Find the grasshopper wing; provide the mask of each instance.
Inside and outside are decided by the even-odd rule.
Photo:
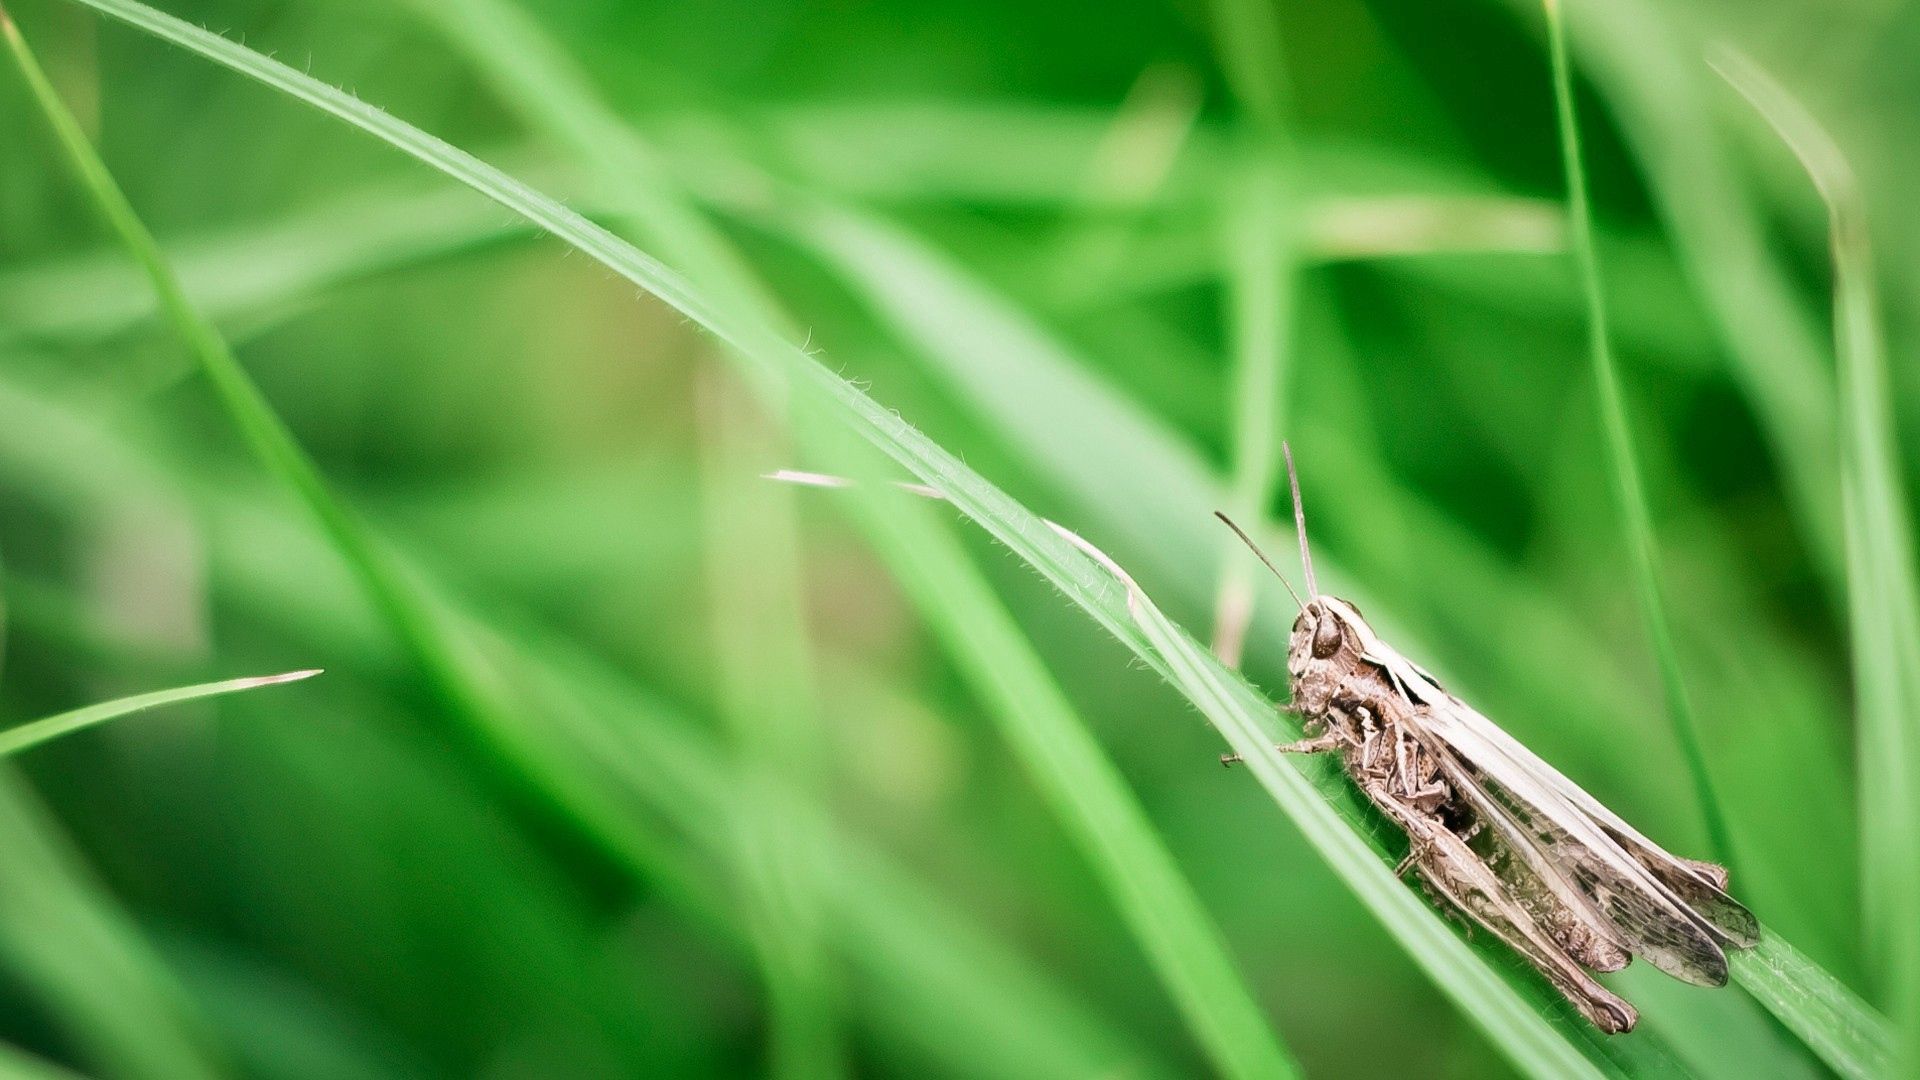
[[[1614,938],[1671,976],[1699,985],[1724,986],[1729,974],[1721,941],[1744,946],[1757,940],[1757,922],[1699,867],[1671,856],[1635,831],[1499,727],[1445,691],[1416,665],[1376,639],[1363,643],[1368,657],[1383,667],[1418,707],[1415,721],[1446,745],[1482,782],[1485,791],[1610,924]]]
[[[1751,948],[1759,942],[1759,925],[1752,913],[1726,893],[1725,871],[1718,867],[1676,857],[1652,842],[1591,795],[1485,717],[1446,694],[1453,707],[1451,717],[1462,740],[1496,746],[1503,757],[1515,763],[1535,785],[1553,794],[1563,804],[1590,822],[1699,918],[1719,940],[1740,948]]]

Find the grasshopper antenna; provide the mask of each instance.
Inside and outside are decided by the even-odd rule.
[[[1310,594],[1316,597],[1320,595],[1311,561],[1299,484],[1290,445],[1283,440],[1283,448],[1291,491],[1295,522],[1306,586]]]
[[[1282,585],[1304,612],[1305,607],[1288,581],[1261,549],[1244,530],[1222,512],[1216,511],[1215,515],[1235,533],[1267,568],[1281,581]]]

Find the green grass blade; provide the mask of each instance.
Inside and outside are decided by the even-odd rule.
[[[805,610],[800,534],[791,492],[755,479],[789,457],[784,441],[718,368],[702,372],[703,515],[711,650],[720,711],[739,755],[758,771],[776,774],[807,795],[824,790],[827,774],[814,671],[814,650]],[[826,946],[823,905],[817,887],[823,857],[809,835],[796,829],[758,784],[748,784],[738,792],[742,813],[737,843],[745,913],[768,995],[768,1073],[793,1080],[826,1079],[847,1074],[837,1015],[841,1006],[838,973]]]
[[[635,865],[623,822],[607,819],[539,743],[539,739],[506,710],[418,586],[404,577],[369,529],[332,493],[325,479],[239,363],[221,332],[188,296],[168,260],[49,83],[15,29],[7,23],[5,36],[35,95],[95,203],[153,283],[164,316],[188,344],[228,414],[266,470],[289,489],[321,523],[324,532],[355,573],[362,588],[443,699],[472,747],[526,780],[542,811],[557,811],[613,855]],[[793,966],[807,956],[803,935],[784,932],[779,919],[770,919],[761,936],[768,968],[774,972],[776,1026],[780,1033],[807,1032],[805,1036],[777,1039],[776,1058],[801,1070],[826,1062],[832,1054],[794,1047],[822,1047],[826,1022],[815,1015],[814,981]]]
[[[267,448],[263,454],[290,471],[306,470],[302,485],[311,501],[328,500],[321,481],[272,416],[265,403],[241,374],[223,340],[186,299],[158,250],[102,170],[94,170],[89,180],[109,206],[116,225],[142,255],[142,261],[163,288],[163,305],[176,324],[184,326],[211,370],[228,373],[223,384],[229,392],[228,401],[238,414],[256,414],[255,445]],[[376,587],[393,594],[393,604],[417,605],[419,601],[393,582],[376,582]],[[1266,1056],[1255,1053],[1256,1062],[1284,1061],[1283,1055],[1271,1044],[1271,1034],[1263,1034],[1270,1048]],[[335,540],[342,530],[360,530],[358,525],[337,523],[346,513],[335,504]],[[1244,989],[1217,1007],[1228,1011],[1233,1001],[1248,1002]],[[364,575],[376,578],[379,572],[367,569],[374,562],[369,556],[359,568]],[[371,539],[362,532],[353,542],[366,544],[371,553]],[[1063,1029],[1067,1034],[1081,1029],[1083,1025],[1070,1025]],[[577,795],[569,804],[577,809],[581,805]],[[77,129],[69,129],[70,138],[78,138]],[[1244,1024],[1235,1035],[1246,1037]],[[621,157],[618,161],[623,164],[633,159]],[[1258,1069],[1244,1075],[1259,1075]],[[1219,990],[1217,983],[1208,990]],[[1201,1005],[1210,1010],[1217,1006]]]
[[[443,4],[427,0],[417,6],[424,17],[432,20],[499,90],[503,99],[523,114],[530,125],[555,136],[600,179],[612,197],[614,217],[623,226],[637,229],[655,248],[673,258],[685,280],[701,283],[704,296],[721,310],[748,311],[780,328],[773,299],[732,247],[710,226],[699,209],[681,198],[659,155],[600,100],[590,82],[524,10],[504,0],[456,0]]]
[[[1719,50],[1715,65],[1777,132],[1808,172],[1828,210],[1832,261],[1835,345],[1839,364],[1843,526],[1846,536],[1850,636],[1857,710],[1865,936],[1869,955],[1875,958],[1899,1037],[1895,1075],[1912,1075],[1920,1066],[1920,865],[1920,583],[1916,582],[1907,497],[1901,477],[1887,366],[1864,203],[1844,154],[1812,114],[1758,65],[1732,50]]]
[[[1727,345],[1728,370],[1757,414],[1811,560],[1837,606],[1844,597],[1843,545],[1832,475],[1837,465],[1832,386],[1818,323],[1802,300],[1793,269],[1775,252],[1767,226],[1767,209],[1757,203],[1739,171],[1712,109],[1698,38],[1678,12],[1653,0],[1620,0],[1605,5],[1585,4],[1565,9],[1573,47],[1582,58],[1581,69],[1607,97],[1629,146],[1645,172],[1675,249]],[[1532,24],[1540,0],[1508,0],[1510,5]]]
[[[1875,1080],[1894,1075],[1895,1041],[1886,1020],[1856,994],[1771,932],[1765,932],[1759,947],[1732,955],[1733,977],[1769,1011],[1838,1074],[1851,1080]]]
[[[903,421],[751,317],[723,315],[675,273],[598,226],[465,153],[339,91],[236,44],[129,0],[76,0],[89,7],[196,52],[340,118],[515,210],[674,307],[746,356],[786,372],[839,408],[855,430],[948,497],[1144,656],[1154,655],[1126,613],[1124,594],[1098,567],[1047,529],[1039,520]],[[1517,1061],[1541,1076],[1594,1075],[1594,1070],[1577,1049],[1528,1006],[1387,871],[1381,856],[1349,827],[1334,827],[1312,834],[1328,856],[1397,935],[1414,942],[1423,965]],[[1317,796],[1284,805],[1299,812],[1309,803],[1331,823],[1338,820]],[[1261,699],[1242,681],[1249,703]],[[1311,792],[1300,780],[1297,795]]]
[[[460,188],[425,193],[400,186],[369,186],[259,224],[169,239],[169,262],[198,308],[224,324],[258,320],[261,312],[300,312],[325,291],[374,276],[455,257],[533,234],[524,222],[505,216],[492,204]],[[0,271],[0,340],[71,341],[108,338],[155,317],[154,291],[138,266],[129,265],[124,250],[113,248]]]
[[[213,387],[221,406],[268,474],[286,488],[316,519],[331,545],[353,573],[362,592],[409,655],[441,707],[439,715],[453,728],[456,749],[473,755],[483,776],[499,785],[508,804],[532,817],[563,820],[608,856],[629,869],[639,867],[625,822],[606,816],[542,743],[543,733],[506,708],[470,650],[447,629],[431,598],[400,568],[354,511],[334,495],[323,476],[240,364],[219,329],[189,298],[164,254],[34,60],[11,22],[3,26],[10,48],[91,199],[152,282],[164,318],[184,340]]]
[[[1664,691],[1670,720],[1695,788],[1696,798],[1715,856],[1737,874],[1732,835],[1712,778],[1695,714],[1683,677],[1660,580],[1653,527],[1611,345],[1604,289],[1594,243],[1592,216],[1573,97],[1571,67],[1558,0],[1545,0],[1554,100],[1564,177],[1568,193],[1569,239],[1587,301],[1587,344],[1600,408],[1610,475],[1637,597]]]
[[[101,887],[48,814],[11,770],[0,772],[0,843],[7,855],[0,863],[0,962],[39,1005],[80,1059],[99,1074],[145,1080],[216,1080],[233,1074],[227,1051],[131,918]]]
[[[74,1072],[35,1056],[10,1044],[0,1044],[0,1076],[10,1080],[81,1080],[81,1074]]]
[[[1215,0],[1211,22],[1218,54],[1229,86],[1241,107],[1255,122],[1273,131],[1283,127],[1289,94],[1281,48],[1281,35],[1276,6],[1261,0]]]
[[[1011,945],[1006,936],[801,794],[774,784],[828,852],[816,886],[836,913],[828,922],[839,954],[860,978],[864,1028],[877,1042],[909,1050],[944,1074],[1035,1080],[1060,1076],[1128,1076],[1143,1080],[1176,1075],[1135,1033],[1120,1030],[1099,1013],[1089,994]],[[456,598],[446,604],[472,639],[499,638],[514,681],[550,686],[556,705],[535,694],[528,705],[545,735],[537,746],[555,759],[543,771],[568,782],[567,803],[593,819],[595,832],[621,843],[622,862],[693,922],[748,956],[741,925],[717,866],[729,865],[742,810],[739,793],[761,782],[728,755],[702,724],[661,703],[657,692],[567,642],[556,627],[514,620]],[[127,433],[0,383],[0,446],[11,463],[22,443],[56,450],[33,466],[46,483],[111,503],[171,482],[192,488],[214,508],[214,532],[245,541],[232,545],[246,557],[230,570],[222,597],[334,657],[380,645],[377,626],[346,630],[332,602],[288,603],[308,583],[336,570],[322,539],[262,506],[259,497],[175,465],[170,475],[150,447],[126,442]],[[635,803],[648,813],[647,828],[636,825]],[[45,622],[32,623],[36,636],[47,637]]]
[[[132,714],[175,704],[305,679],[321,673],[318,668],[262,677],[251,677],[212,682],[135,695],[56,714],[0,731],[0,757],[12,755],[68,734]]]
[[[1287,379],[1294,327],[1297,222],[1302,216],[1298,192],[1288,193],[1280,164],[1262,153],[1260,161],[1248,167],[1230,192],[1221,228],[1225,258],[1232,351],[1231,438],[1232,451],[1231,512],[1242,521],[1262,521],[1279,472],[1278,435],[1286,419]],[[1214,634],[1214,652],[1237,667],[1253,612],[1253,565],[1244,558],[1224,559]],[[1221,538],[1231,552],[1232,538]]]

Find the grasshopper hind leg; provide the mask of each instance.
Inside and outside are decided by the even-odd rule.
[[[1639,1018],[1633,1006],[1597,982],[1507,890],[1505,885],[1467,844],[1434,815],[1420,813],[1395,799],[1387,789],[1368,784],[1368,794],[1407,832],[1423,889],[1446,911],[1458,913],[1495,936],[1524,957],[1580,1012],[1601,1030],[1610,1034],[1631,1031]]]

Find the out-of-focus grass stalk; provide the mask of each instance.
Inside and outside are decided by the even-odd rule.
[[[44,997],[57,1021],[83,1055],[104,1072],[135,1078],[214,1078],[229,1074],[231,1064],[223,1047],[127,915],[97,886],[55,825],[11,775],[0,775],[0,846],[8,853],[0,865],[0,947],[28,984]],[[235,691],[259,684],[245,679],[239,684],[219,684],[110,703],[29,723],[0,736],[0,741],[13,751],[146,707],[208,694]],[[4,7],[0,7],[0,32],[35,101],[64,140],[79,137],[77,122],[65,111],[42,68]]]
[[[1232,366],[1230,501],[1232,515],[1254,528],[1264,521],[1278,473],[1278,432],[1286,416],[1287,374],[1294,320],[1297,264],[1294,239],[1298,208],[1289,205],[1281,163],[1264,155],[1244,168],[1225,199],[1221,241],[1225,258]],[[1226,552],[1216,604],[1212,648],[1231,667],[1238,667],[1254,612],[1253,563],[1238,550],[1238,541],[1229,535],[1221,541]]]
[[[1256,0],[1216,0],[1212,13],[1216,49],[1240,113],[1235,168],[1231,169],[1219,229],[1231,347],[1230,512],[1253,529],[1263,524],[1278,472],[1279,429],[1286,421],[1287,373],[1297,305],[1298,241],[1307,212],[1291,167],[1293,155],[1287,116],[1289,95],[1276,8]],[[1212,648],[1229,667],[1238,667],[1254,612],[1253,564],[1236,550],[1237,540],[1222,537],[1223,562],[1216,602]]]
[[[463,639],[475,641],[509,673],[515,700],[540,717],[546,745],[564,761],[570,803],[603,820],[602,831],[623,838],[626,860],[664,902],[747,962],[753,959],[726,880],[737,856],[741,789],[779,790],[781,813],[798,818],[830,857],[816,884],[840,914],[829,923],[840,952],[863,978],[863,1018],[874,1041],[922,1055],[940,1072],[1021,1080],[1066,1076],[1164,1077],[1171,1072],[1136,1039],[1108,1024],[1087,999],[867,839],[839,824],[818,800],[803,800],[776,777],[750,777],[702,722],[665,705],[654,690],[567,639],[560,629],[448,591],[429,577],[424,583],[445,605]],[[324,539],[297,527],[251,490],[241,490],[69,407],[0,382],[0,440],[17,463],[22,442],[54,451],[35,465],[46,481],[86,491],[88,501],[112,502],[158,484],[177,484],[208,511],[212,532],[234,539],[216,545],[236,552],[228,572],[214,579],[220,601],[331,656],[366,655],[382,643],[321,598],[293,604],[332,557]],[[123,667],[132,659],[152,662],[121,634],[81,633],[78,648]],[[74,622],[73,614],[36,603],[19,614],[39,638]],[[407,566],[434,566],[447,552],[402,547]],[[535,692],[548,683],[571,706],[556,709]]]
[[[726,369],[704,370],[699,399],[704,470],[702,500],[717,705],[751,777],[777,775],[804,794],[821,790],[824,763],[800,563],[800,537],[790,490],[756,479],[782,462],[784,443],[745,399]],[[739,791],[739,876],[747,901],[742,907],[769,993],[769,1075],[797,1080],[846,1074],[838,1032],[839,992],[822,925],[824,913],[817,890],[822,860],[809,834],[795,828],[761,784],[749,783]]]
[[[127,917],[90,879],[78,856],[68,850],[59,830],[9,776],[0,776],[0,840],[8,854],[0,871],[0,947],[96,1068],[135,1078],[214,1077],[228,1074],[229,1064],[202,1017],[187,1002],[171,971],[157,958]],[[318,672],[302,672],[227,680],[141,694],[57,714],[0,731],[0,758],[72,733],[143,711],[307,678]],[[0,1073],[29,1077],[67,1074],[13,1053],[0,1055]],[[0,29],[18,53],[25,53],[17,33],[0,10]]]
[[[1849,621],[1857,716],[1865,939],[1901,1038],[1893,1076],[1920,1076],[1920,583],[1916,583],[1907,496],[1901,474],[1865,204],[1845,155],[1813,114],[1759,65],[1728,47],[1714,52],[1713,64],[1776,131],[1810,176],[1829,213],[1835,344],[1838,361],[1841,486],[1848,577]]]
[[[1275,133],[1284,127],[1289,96],[1281,47],[1282,38],[1276,6],[1259,0],[1216,0],[1211,19],[1215,42],[1227,83],[1244,113],[1253,123]]]
[[[0,1075],[10,1080],[82,1080],[82,1075],[47,1061],[10,1044],[0,1043]]]
[[[624,862],[632,855],[630,840],[604,831],[622,826],[582,804],[576,784],[556,771],[555,759],[527,741],[528,734],[492,691],[461,645],[449,635],[424,593],[402,573],[355,514],[333,495],[322,476],[240,365],[219,329],[187,296],[170,264],[78,127],[40,77],[35,88],[90,196],[152,281],[167,319],[187,342],[243,436],[271,474],[283,481],[318,518],[332,543],[353,570],[367,594],[482,750],[509,770],[546,809],[556,810],[589,834],[603,851]],[[814,979],[798,976],[779,985],[799,989],[780,995],[782,1031],[812,1032],[823,1026],[812,1018]],[[784,974],[809,953],[803,934],[786,935],[781,920],[773,920],[761,937]],[[832,1061],[834,1054],[816,1049],[832,1044],[810,1036],[797,1048],[780,1050],[779,1059],[796,1070],[782,1075],[824,1075],[813,1068]]]
[[[1837,609],[1845,599],[1844,550],[1832,477],[1837,464],[1832,383],[1818,325],[1801,298],[1793,269],[1773,251],[1765,217],[1735,164],[1707,95],[1709,76],[1699,63],[1700,42],[1680,11],[1655,0],[1612,0],[1565,11],[1583,70],[1607,97],[1620,122],[1620,133],[1649,177],[1650,187],[1681,261],[1728,346],[1729,371],[1756,414],[1817,576]],[[1539,0],[1509,0],[1530,22]]]
[[[229,1051],[130,916],[99,885],[55,823],[11,771],[0,775],[0,843],[7,855],[0,863],[0,951],[10,972],[45,1008],[54,1027],[87,1065],[105,1075],[141,1080],[211,1080],[234,1075]]]
[[[1048,280],[1056,303],[1071,309],[1104,305],[1142,225],[1142,217],[1153,207],[1197,124],[1203,102],[1199,79],[1185,68],[1160,63],[1141,71],[1094,148],[1078,195],[1061,206],[1063,220],[1058,237],[1044,247],[1052,248]]]
[[[1587,301],[1587,342],[1601,417],[1609,473],[1638,601],[1663,687],[1670,720],[1687,765],[1714,856],[1737,872],[1732,836],[1714,786],[1697,723],[1681,670],[1660,581],[1653,528],[1611,344],[1604,285],[1595,251],[1592,220],[1560,0],[1545,0],[1554,100],[1563,170],[1568,193],[1569,241]]]

